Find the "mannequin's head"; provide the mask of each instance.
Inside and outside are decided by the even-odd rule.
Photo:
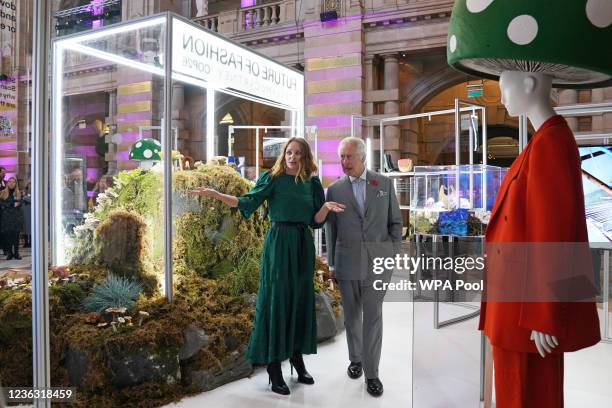
[[[534,72],[510,71],[503,71],[500,77],[501,100],[508,112],[511,116],[528,115],[535,109],[543,107],[550,107],[550,95],[552,82],[552,78],[546,74]]]
[[[548,119],[556,114],[552,106],[550,97],[552,84],[552,77],[543,73],[535,72],[513,71],[503,71],[500,76],[500,81],[501,99],[507,110],[510,116],[526,115],[536,130]]]

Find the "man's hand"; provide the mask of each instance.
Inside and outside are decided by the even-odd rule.
[[[536,331],[537,330],[532,330],[530,338],[535,344],[539,354],[544,358],[547,353],[552,353],[552,349],[559,345],[558,339],[554,336]]]

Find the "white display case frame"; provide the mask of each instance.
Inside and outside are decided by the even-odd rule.
[[[163,80],[163,119],[172,118],[172,85],[175,81],[192,85],[206,90],[207,113],[206,118],[206,159],[215,157],[215,94],[219,92],[240,98],[290,111],[292,135],[298,135],[304,130],[304,76],[302,72],[288,67],[178,15],[170,12],[166,12],[82,33],[56,38],[52,44],[52,60],[51,127],[52,133],[51,158],[51,212],[52,264],[59,265],[66,263],[62,226],[61,201],[61,188],[62,170],[59,164],[64,154],[63,131],[63,109],[64,53],[69,52],[85,54],[100,60],[155,75]],[[135,36],[137,31],[156,26],[163,26],[161,37],[157,65],[128,58],[121,53],[97,49],[91,46],[94,41],[128,33]],[[164,243],[165,297],[171,302],[173,297],[172,288],[172,160],[163,160]],[[171,157],[172,145],[172,120],[163,120],[161,138],[164,157]],[[234,65],[227,63],[230,55],[236,59]],[[210,53],[205,47],[214,48],[218,54]],[[220,55],[226,52],[224,63]],[[280,77],[280,85],[275,79]]]

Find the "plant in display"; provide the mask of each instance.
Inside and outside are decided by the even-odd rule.
[[[82,226],[75,228],[75,240],[68,265],[55,267],[49,273],[49,289],[52,380],[54,384],[78,387],[76,407],[104,406],[147,407],[162,406],[190,394],[208,390],[251,374],[253,368],[243,356],[252,328],[263,238],[270,223],[260,214],[245,220],[237,211],[207,198],[190,196],[186,193],[194,187],[209,186],[227,194],[242,195],[252,187],[252,183],[244,179],[231,166],[206,164],[189,171],[175,171],[173,175],[174,259],[174,300],[169,304],[156,288],[158,284],[153,271],[163,271],[162,177],[154,171],[143,172],[139,169],[120,173],[115,177],[114,186],[106,190]],[[28,282],[5,278],[4,287],[0,288],[0,377],[6,385],[32,386],[31,295],[26,289]],[[326,337],[335,335],[334,323],[343,320],[339,292],[333,285],[327,265],[317,258],[315,269],[323,279],[315,279],[318,320],[325,321]]]
[[[95,286],[91,295],[84,300],[83,306],[86,311],[93,312],[100,312],[119,313],[118,308],[131,309],[134,303],[142,291],[142,286],[140,283],[131,281],[125,278],[109,274],[104,283]]]

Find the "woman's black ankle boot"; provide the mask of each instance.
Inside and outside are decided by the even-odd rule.
[[[292,368],[291,371],[292,375],[294,367],[298,374],[298,382],[305,384],[314,384],[314,380],[312,376],[308,372],[305,367],[303,359],[302,354],[297,353],[289,360]]]
[[[269,376],[269,383],[272,383],[271,390],[274,392],[283,395],[289,395],[290,391],[282,376],[281,366],[280,362],[273,362],[268,364],[267,369]]]

